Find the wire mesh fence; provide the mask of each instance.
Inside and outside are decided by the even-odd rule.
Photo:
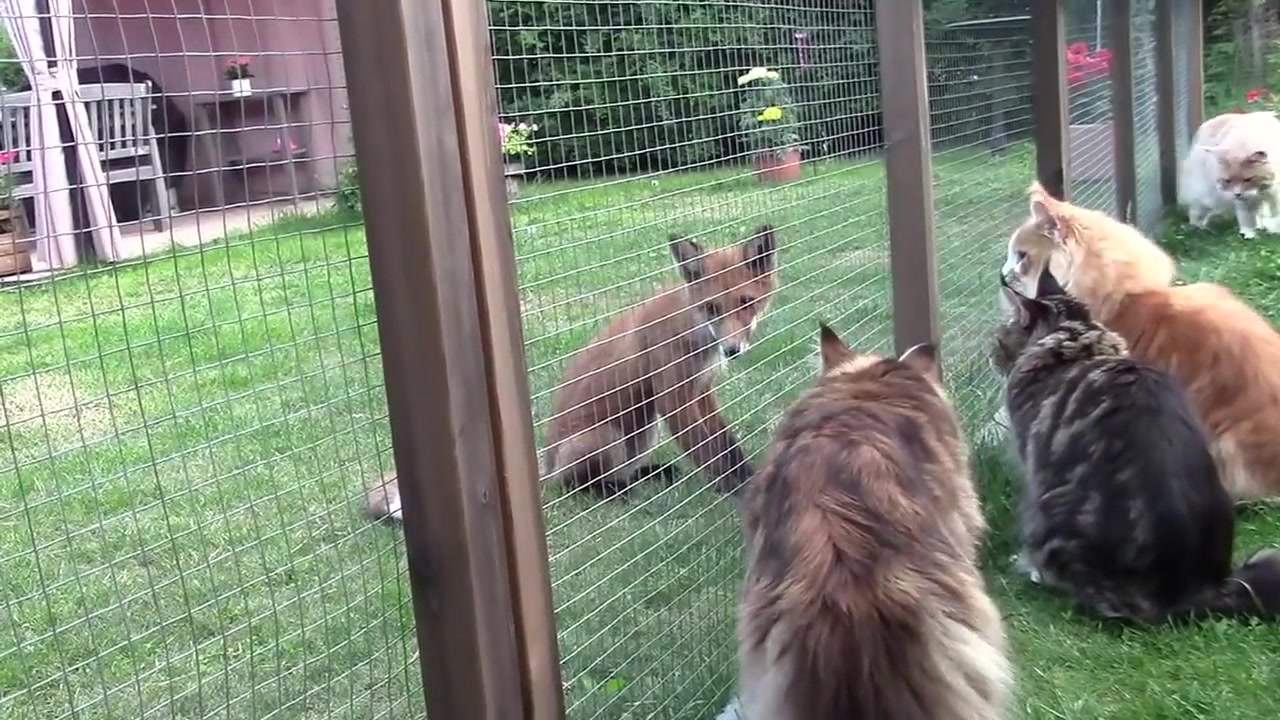
[[[0,470],[0,624],[13,642],[0,644],[0,715],[14,718],[425,716],[402,538],[365,517],[367,485],[394,472],[378,337],[333,2],[227,0],[190,7],[170,0],[1,2],[13,56],[0,64],[0,111],[13,219],[12,248],[0,261],[0,383],[5,432]],[[886,354],[893,346],[884,137],[875,2],[669,3],[491,0],[487,4],[508,193],[536,441],[543,452],[542,493],[566,705],[570,718],[711,718],[725,703],[735,681],[734,613],[743,564],[737,510],[723,493],[747,478],[781,412],[813,378],[816,321],[828,322],[852,347]],[[1035,174],[1030,24],[1011,2],[1004,12],[926,17],[926,55],[941,318],[948,382],[974,437],[988,443],[999,390],[986,358],[986,332],[998,311],[992,281]],[[1076,203],[1116,211],[1107,16],[1093,0],[1068,0],[1069,182]],[[1161,220],[1155,114],[1154,0],[1134,0],[1132,24],[1139,223],[1153,232]],[[1175,68],[1181,148],[1186,146],[1187,57]],[[1188,33],[1185,0],[1174,23]]]
[[[332,2],[4,2],[0,110],[9,231],[0,253],[0,396],[4,430],[0,470],[0,717],[15,718],[421,716],[423,704],[400,544],[359,517],[362,479],[388,469],[390,456],[368,268],[358,219],[332,210],[340,176],[351,157],[348,114]]]

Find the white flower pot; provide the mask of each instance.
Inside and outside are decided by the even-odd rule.
[[[232,96],[240,98],[247,97],[253,94],[251,78],[245,77],[231,80],[231,88]]]

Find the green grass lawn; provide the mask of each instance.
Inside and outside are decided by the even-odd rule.
[[[403,554],[398,534],[359,516],[363,482],[390,467],[389,435],[365,242],[360,227],[332,217],[290,223],[188,252],[0,293],[0,395],[5,433],[0,472],[0,718],[193,718],[416,717],[424,714]],[[675,278],[665,246],[669,232],[684,232],[711,246],[735,242],[763,221],[778,227],[783,286],[751,352],[733,363],[719,390],[723,407],[750,453],[759,454],[779,413],[813,377],[815,320],[825,319],[859,347],[886,352],[891,347],[884,180],[878,162],[811,164],[803,182],[768,188],[737,171],[527,186],[512,209],[537,436],[566,359],[613,314]],[[572,718],[712,718],[732,693],[735,667],[734,610],[742,568],[740,529],[733,509],[694,477],[668,488],[640,487],[628,502],[595,503],[546,489],[545,501],[566,694]],[[990,546],[992,588],[1009,617],[1019,671],[1022,718],[1250,718],[1268,715],[1279,670],[1267,659],[1280,638],[1273,629],[1212,624],[1189,630],[1119,631],[1071,614],[1063,603],[1007,575],[1004,558],[1011,554],[1010,483],[1000,450],[978,443],[979,474],[996,531]],[[1000,395],[984,354],[996,303],[993,282],[1009,232],[1024,215],[1032,162],[1026,147],[1000,157],[957,151],[935,157],[935,191],[945,362],[949,382],[976,439],[982,437]],[[1262,303],[1277,286],[1267,242],[1246,246],[1225,232],[1171,235],[1189,273],[1208,273]],[[1280,526],[1264,515],[1247,518],[1241,551],[1280,537]]]

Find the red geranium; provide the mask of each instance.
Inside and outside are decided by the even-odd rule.
[[[1266,98],[1271,93],[1267,88],[1259,88],[1249,91],[1246,96],[1247,103],[1255,103]]]
[[[1077,42],[1068,46],[1066,55],[1067,63],[1067,80],[1069,85],[1075,86],[1098,77],[1106,76],[1110,71],[1113,57],[1112,51],[1106,48],[1101,48],[1091,52],[1086,42]]]
[[[16,158],[18,154],[16,151],[0,151],[0,165],[7,165],[13,162]]]

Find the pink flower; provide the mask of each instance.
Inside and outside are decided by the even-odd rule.
[[[1067,46],[1067,54],[1069,58],[1074,56],[1076,57],[1085,56],[1089,54],[1088,44],[1084,42],[1077,42]]]
[[[500,121],[498,123],[499,139],[500,143],[505,143],[505,139],[514,127],[514,124],[504,123]]]
[[[1249,91],[1246,96],[1247,103],[1255,103],[1265,98],[1270,92],[1265,88],[1259,88]]]
[[[9,164],[15,160],[18,154],[16,151],[0,151],[0,165],[5,165]]]

